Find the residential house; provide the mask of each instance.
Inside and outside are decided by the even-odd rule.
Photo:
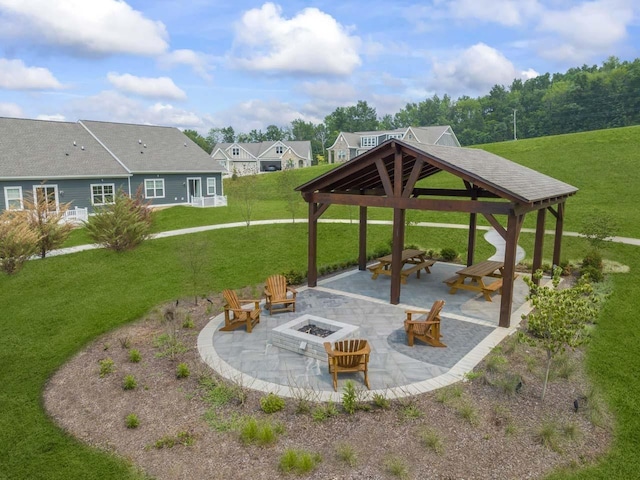
[[[140,188],[145,199],[153,206],[188,204],[199,206],[227,205],[222,188],[222,175],[226,170],[211,160],[210,156],[177,128],[92,121],[64,122],[9,118],[0,118],[0,209],[22,208],[24,199],[45,195],[57,207],[61,203],[71,203],[72,208],[86,208],[89,213],[96,207],[112,203],[116,192],[121,189],[129,195],[135,195]]]
[[[312,154],[310,141],[266,141],[251,143],[221,143],[216,145],[211,156],[230,172],[240,175],[294,168],[303,168],[311,165]]]
[[[430,126],[428,127],[411,127],[380,131],[351,132],[340,132],[334,143],[327,150],[327,163],[343,163],[381,144],[390,139],[400,139],[423,144],[461,147],[459,142],[450,126]]]

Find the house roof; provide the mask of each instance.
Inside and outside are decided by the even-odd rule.
[[[457,139],[450,126],[447,125],[443,126],[409,127],[399,128],[391,130],[366,131],[350,132],[341,132],[329,149],[333,149],[338,139],[342,135],[349,148],[361,148],[360,138],[366,136],[379,136],[391,134],[400,134],[405,135],[410,129],[413,133],[416,141],[420,143],[431,144],[436,144],[441,137],[449,132],[455,139],[455,143],[459,146]]]
[[[78,123],[9,118],[0,117],[0,178],[6,179],[21,178],[53,178],[124,177],[129,175],[126,169],[121,165]]]
[[[410,127],[416,138],[419,143],[435,145],[442,136],[448,133],[453,134],[452,129],[448,126],[432,126],[428,127]]]
[[[533,204],[569,196],[577,192],[577,188],[563,182],[484,150],[467,148],[430,145],[402,140],[389,140],[378,146],[295,189],[302,192],[331,192],[356,193],[364,191],[377,192],[384,192],[384,183],[378,169],[379,159],[390,174],[392,184],[395,178],[394,163],[394,155],[397,145],[402,153],[402,169],[403,185],[406,184],[418,159],[424,162],[418,175],[418,180],[426,178],[442,171],[446,171],[497,196],[519,204]]]
[[[85,126],[99,141],[133,173],[171,173],[222,172],[226,171],[221,165],[212,161],[208,153],[201,148],[179,130],[173,127],[128,124],[81,120],[80,124]]]
[[[219,143],[217,144],[212,155],[219,149],[226,153],[230,147],[235,146],[242,148],[257,160],[261,156],[262,156],[276,144],[281,144],[292,149],[294,153],[300,157],[311,159],[311,145],[310,141],[266,141],[264,142],[247,142]],[[229,155],[227,155],[228,158],[234,159],[236,158]],[[273,155],[275,156],[280,157],[279,155]]]

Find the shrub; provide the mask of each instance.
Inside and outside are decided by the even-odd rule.
[[[141,360],[141,355],[138,349],[131,349],[129,352],[129,361],[133,363],[139,363]]]
[[[285,403],[284,399],[273,393],[270,393],[260,399],[261,408],[265,413],[269,414],[274,413],[281,410],[285,408]]]
[[[354,414],[357,408],[358,404],[357,398],[357,394],[354,382],[351,380],[347,380],[344,387],[344,391],[342,397],[342,401],[343,409],[349,414]]]
[[[115,365],[113,361],[110,357],[107,357],[107,358],[99,361],[100,369],[100,377],[103,377],[111,373],[115,370]]]
[[[68,237],[73,227],[71,224],[63,221],[65,212],[70,208],[70,203],[64,203],[58,204],[56,209],[52,211],[52,199],[45,195],[38,195],[36,199],[27,197],[24,201],[24,209],[26,222],[29,226],[36,234],[38,238],[38,249],[41,259],[45,257],[47,252],[61,246]]]
[[[326,405],[322,406],[322,405],[315,408],[312,412],[312,418],[316,421],[323,421],[331,417],[338,415],[338,411],[335,405],[332,401],[328,401]]]
[[[298,271],[292,269],[287,272],[282,273],[285,277],[288,285],[299,285],[303,283],[306,277],[306,272]]]
[[[457,413],[470,424],[474,426],[478,425],[479,421],[478,414],[477,410],[468,402],[463,402],[455,408]]]
[[[321,461],[322,459],[320,455],[316,453],[313,453],[303,450],[286,449],[280,459],[279,464],[279,469],[285,473],[290,473],[294,472],[301,475],[313,471]]]
[[[436,454],[441,455],[444,451],[444,446],[442,440],[439,435],[436,431],[432,429],[426,428],[420,433],[420,437],[422,442],[424,446],[434,451]]]
[[[134,429],[138,427],[139,425],[139,421],[138,416],[134,413],[130,413],[125,419],[125,423],[126,427],[130,429]]]
[[[385,468],[388,473],[392,475],[401,479],[406,479],[409,475],[407,467],[405,461],[397,457],[393,456],[389,457],[385,463]]]
[[[18,212],[11,210],[5,210],[0,215],[0,269],[10,275],[19,271],[27,260],[37,252],[39,236],[31,229],[24,218],[23,212]]]
[[[195,327],[195,325],[193,320],[189,314],[187,314],[182,324],[182,328],[189,329],[191,329]]]
[[[240,438],[243,443],[248,444],[268,445],[273,443],[277,440],[277,436],[285,431],[284,430],[283,426],[279,424],[274,425],[267,421],[259,421],[252,417],[247,417],[243,423],[240,430]]]
[[[389,409],[391,405],[391,404],[388,398],[382,394],[378,393],[374,393],[373,396],[373,402],[376,407],[383,409]]]
[[[542,445],[554,451],[559,452],[560,448],[558,442],[558,433],[559,431],[557,423],[555,421],[547,419],[540,426],[535,433],[535,437],[538,442]]]
[[[190,376],[190,371],[189,366],[185,363],[179,363],[176,368],[176,378],[180,379],[182,378],[186,378]]]
[[[486,358],[485,365],[486,371],[494,373],[501,372],[506,364],[508,363],[506,358],[501,355],[491,355]]]
[[[137,381],[136,381],[134,376],[132,375],[126,375],[123,379],[122,386],[124,390],[132,390],[136,388],[137,386]]]
[[[458,256],[458,252],[455,249],[447,247],[448,248],[443,248],[440,253],[441,258],[446,261],[451,261],[455,260]]]
[[[587,254],[584,258],[581,265],[580,272],[581,276],[585,276],[588,275],[590,279],[595,282],[600,282],[603,278],[603,263],[601,254],[596,250],[594,249]]]
[[[344,443],[339,443],[336,448],[336,452],[338,459],[344,462],[350,466],[355,467],[357,460],[357,456],[354,449],[351,445]]]
[[[93,216],[91,216],[86,224],[86,230],[90,239],[106,248],[119,252],[133,249],[149,237],[152,224],[152,215],[151,211],[142,199],[142,190],[137,191],[135,198],[131,198],[120,189],[115,196],[114,203],[97,209]]]

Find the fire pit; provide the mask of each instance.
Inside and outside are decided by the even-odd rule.
[[[325,342],[330,342],[357,337],[360,327],[307,314],[300,317],[273,329],[271,333],[272,344],[277,347],[300,353],[306,356],[320,360],[326,360],[327,356],[323,344]],[[318,335],[318,333],[326,334],[326,336]],[[312,331],[310,333],[301,330]]]

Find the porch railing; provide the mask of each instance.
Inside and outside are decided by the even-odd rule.
[[[192,197],[191,201],[191,205],[195,207],[208,207],[227,206],[227,196],[215,196],[203,197]]]
[[[85,222],[88,220],[88,208],[77,207],[64,211],[63,218],[64,222],[78,222],[76,223]]]

